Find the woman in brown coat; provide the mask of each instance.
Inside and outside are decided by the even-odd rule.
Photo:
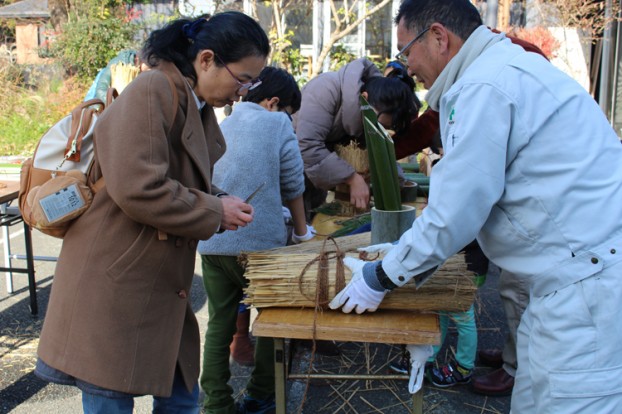
[[[225,151],[225,144],[212,109],[232,103],[261,81],[257,78],[265,64],[269,49],[268,39],[258,24],[243,13],[227,12],[194,21],[177,20],[151,34],[145,46],[147,60],[152,69],[135,79],[98,120],[95,132],[96,164],[91,179],[105,178],[105,187],[97,193],[89,210],[74,223],[64,238],[38,350],[37,375],[51,381],[78,386],[82,391],[84,412],[89,413],[132,413],[134,395],[154,395],[154,412],[198,413],[198,385],[200,346],[199,328],[190,305],[190,289],[193,278],[197,240],[208,239],[217,231],[234,230],[252,221],[253,208],[237,197],[228,196],[211,184],[212,167]]]

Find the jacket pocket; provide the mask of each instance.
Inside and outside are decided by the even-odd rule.
[[[158,246],[158,241],[155,234],[156,230],[149,226],[143,226],[135,239],[129,247],[107,269],[107,273],[114,281],[123,278],[144,275],[148,275],[157,270],[162,260],[166,258],[166,252],[157,252]],[[162,246],[167,243],[159,242]]]
[[[599,397],[622,393],[622,365],[618,366],[596,369],[582,370],[552,371],[550,376],[551,386],[551,395],[555,398],[588,398]]]

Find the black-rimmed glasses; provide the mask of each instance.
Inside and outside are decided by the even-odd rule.
[[[397,55],[395,55],[395,59],[403,63],[403,64],[407,64],[408,59],[408,55],[406,55],[406,53],[414,43],[425,35],[426,32],[430,30],[430,27],[428,27],[415,36],[414,38],[401,49]]]
[[[262,80],[258,78],[250,81],[251,82],[241,82],[233,73],[222,60],[218,55],[214,54],[214,55],[229,73],[239,86],[238,91],[247,90],[252,90],[262,84]]]

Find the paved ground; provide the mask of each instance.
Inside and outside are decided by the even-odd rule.
[[[38,317],[30,316],[27,284],[25,275],[13,274],[14,293],[8,295],[4,274],[0,274],[0,414],[7,413],[34,414],[39,413],[52,414],[81,413],[80,394],[75,388],[48,384],[37,379],[32,372],[36,358],[38,336],[44,317],[50,289],[53,281],[54,262],[36,261],[37,296],[40,310]],[[289,381],[288,413],[389,413],[394,414],[409,413],[410,396],[407,391],[405,382],[379,381],[352,381],[336,382],[314,381],[307,385],[306,381]],[[508,413],[510,397],[488,398],[472,393],[468,385],[442,390],[425,384],[424,389],[424,411],[431,414],[472,413]],[[321,371],[349,370],[363,368],[368,364],[378,372],[386,372],[388,364],[399,354],[399,348],[380,344],[338,343],[341,354],[337,357],[315,356],[314,367]],[[479,291],[476,303],[480,348],[501,347],[506,328],[503,313],[496,290],[498,271],[493,266],[486,283]],[[207,322],[207,307],[200,274],[195,274],[192,303],[201,328],[205,329]],[[56,256],[60,248],[60,241],[34,231],[33,236],[35,256]],[[293,351],[292,368],[297,372],[306,372],[311,356],[307,349],[298,348]],[[242,391],[250,370],[234,363],[232,384],[237,394]],[[23,233],[21,225],[11,228],[11,245],[14,253],[23,254]],[[448,345],[441,351],[439,359],[451,354],[456,342],[456,333],[452,328],[448,338]],[[150,413],[150,397],[137,398],[135,413]],[[489,368],[477,366],[476,373],[485,373]],[[14,265],[23,265],[21,261],[14,261]],[[8,176],[0,171],[3,180]],[[197,262],[197,272],[201,268]]]

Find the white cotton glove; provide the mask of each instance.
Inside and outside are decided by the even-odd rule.
[[[396,245],[391,243],[382,243],[373,245],[356,249],[360,252],[373,253],[386,254],[393,249]]]
[[[307,225],[307,232],[305,235],[301,235],[301,236],[295,234],[295,232],[292,233],[292,241],[294,244],[298,244],[312,239],[315,236],[316,232],[313,226],[309,225]]]
[[[367,311],[373,312],[377,310],[388,290],[379,291],[370,287],[365,280],[364,272],[368,274],[368,277],[375,277],[375,270],[379,262],[367,262],[350,257],[344,257],[344,264],[352,271],[352,277],[350,281],[343,290],[338,293],[329,304],[330,309],[337,309],[341,306],[344,313],[349,313],[354,309],[358,315]]]
[[[292,216],[290,211],[287,207],[283,206],[282,207],[282,212],[283,218],[286,223],[290,222],[292,220]]]
[[[408,387],[410,393],[413,394],[417,392],[422,386],[426,362],[433,354],[433,348],[429,345],[407,345],[407,348],[410,354],[411,364],[411,369]]]

